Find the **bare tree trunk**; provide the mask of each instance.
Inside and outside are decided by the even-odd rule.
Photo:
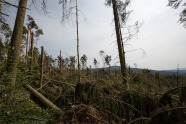
[[[120,27],[120,23],[118,15],[117,7],[116,2],[116,0],[112,0],[113,8],[114,17],[115,23],[115,27],[117,39],[118,49],[120,61],[121,68],[121,72],[123,80],[123,83],[127,83],[127,74],[126,70],[125,55],[124,48],[123,44],[121,31]]]
[[[26,85],[26,89],[27,87],[33,94],[35,96],[42,102],[45,106],[55,110],[57,113],[62,115],[65,113],[63,111],[50,101],[36,90],[29,85]]]
[[[26,46],[26,59],[25,57],[26,61],[26,65],[27,65],[28,57],[28,45],[29,37],[29,33],[30,27],[28,26],[27,41]]]
[[[32,37],[30,34],[30,39],[28,45],[28,57],[29,55],[28,59],[28,63],[26,64],[30,65],[30,61],[31,51],[30,52],[31,48],[31,41]],[[32,24],[31,22],[30,30],[28,32],[31,34],[32,30]]]
[[[60,51],[60,71],[62,75],[63,69],[63,65],[62,61],[61,50]]]
[[[8,58],[7,71],[10,75],[10,79],[9,77],[11,84],[11,86],[15,86],[16,78],[17,69],[17,65],[20,59],[20,53],[22,37],[24,21],[25,17],[27,2],[27,0],[20,0],[19,3],[19,7],[18,9],[16,18],[14,27],[12,36],[10,45],[11,47],[8,53]]]
[[[40,83],[40,87],[42,87],[43,81],[43,74],[44,60],[44,47],[42,45],[41,50],[41,67],[40,74],[41,72]]]
[[[78,64],[78,79],[80,84],[80,67],[79,54],[79,31],[78,27],[79,29],[78,24],[78,9],[77,0],[76,1],[76,19],[77,33],[77,50]]]
[[[30,72],[32,70],[33,64],[33,50],[34,38],[34,33],[32,31],[31,36],[31,51],[29,52],[31,52],[30,65]]]

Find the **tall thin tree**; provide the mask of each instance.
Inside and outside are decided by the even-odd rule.
[[[76,1],[76,19],[77,33],[77,51],[78,65],[78,74],[79,84],[81,80],[80,77],[80,72],[81,74],[80,69],[80,63],[79,50],[79,30],[78,17],[78,5],[77,0]]]
[[[43,78],[44,64],[44,48],[45,47],[41,46],[41,61],[40,74],[41,72],[40,79],[40,87],[42,87],[43,83]]]
[[[31,49],[30,53],[31,51],[30,58],[31,56],[30,61],[30,72],[32,70],[33,64],[34,55],[33,52],[34,48],[33,50],[34,38],[34,33],[32,31],[31,36]]]
[[[63,14],[62,21],[66,21],[64,20],[69,19],[70,16],[73,15],[72,10],[72,8],[75,8],[76,21],[77,35],[77,53],[78,67],[78,81],[80,84],[80,72],[81,74],[80,69],[80,64],[79,49],[79,30],[78,15],[78,10],[79,12],[78,7],[78,1],[76,0],[59,0],[59,4],[62,4]],[[72,6],[71,6],[75,1],[75,7],[74,5]],[[69,3],[69,7],[68,5]]]

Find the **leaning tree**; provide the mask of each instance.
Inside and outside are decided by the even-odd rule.
[[[123,83],[127,83],[127,73],[126,69],[125,54],[124,48],[122,35],[121,32],[121,24],[125,24],[127,19],[127,15],[128,16],[130,12],[126,12],[128,11],[126,9],[130,2],[130,0],[125,0],[125,2],[124,2],[120,0],[106,0],[106,3],[105,4],[109,6],[112,6],[113,10],[115,26],[116,35],[118,48],[120,63],[121,67],[121,71],[123,82]]]

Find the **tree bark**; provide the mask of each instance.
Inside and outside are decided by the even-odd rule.
[[[20,59],[20,53],[22,37],[24,21],[25,17],[27,2],[27,0],[20,0],[19,3],[19,7],[18,9],[16,18],[14,27],[12,36],[11,40],[10,47],[8,54],[7,73],[8,72],[10,77],[9,78],[10,80],[9,81],[11,84],[11,86],[15,86],[16,79],[17,67],[16,67]]]
[[[114,15],[115,26],[117,41],[119,55],[121,68],[121,72],[123,81],[123,83],[127,83],[127,74],[126,70],[125,55],[124,48],[123,44],[121,31],[119,18],[118,16],[118,12],[117,7],[116,0],[112,0],[113,7],[113,11]]]

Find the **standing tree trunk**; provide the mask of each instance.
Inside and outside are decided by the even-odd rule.
[[[79,31],[78,27],[79,29],[78,24],[78,9],[77,0],[76,1],[76,19],[77,33],[77,50],[78,64],[78,79],[80,84],[80,67],[79,54]]]
[[[44,68],[43,70],[44,64],[44,47],[42,45],[41,50],[41,68],[40,73],[41,73],[40,77],[41,75],[40,80],[40,87],[42,87],[43,81],[43,72]]]
[[[31,48],[31,42],[32,36],[30,35],[30,39],[28,45],[28,63],[26,64],[30,65],[30,61],[31,51],[30,52]],[[31,35],[32,29],[32,22],[28,31],[30,33]]]
[[[34,38],[34,33],[32,31],[31,36],[31,51],[29,52],[31,52],[30,65],[30,72],[32,70],[33,64],[33,50]]]
[[[113,7],[113,11],[114,15],[115,26],[117,41],[119,55],[121,68],[121,72],[123,81],[123,83],[127,83],[127,74],[126,70],[125,57],[124,47],[123,44],[121,31],[119,18],[118,16],[118,12],[116,2],[116,0],[112,0]]]
[[[26,59],[25,57],[26,61],[26,65],[27,65],[28,57],[28,45],[29,37],[29,33],[30,27],[28,26],[27,41],[26,44]]]
[[[22,37],[24,21],[25,17],[27,2],[27,0],[20,0],[19,3],[19,7],[18,9],[16,18],[14,27],[12,36],[11,40],[10,47],[8,54],[7,73],[8,72],[10,76],[10,79],[9,77],[11,85],[11,86],[15,86],[16,79],[17,67],[16,67],[20,59],[20,53]]]

